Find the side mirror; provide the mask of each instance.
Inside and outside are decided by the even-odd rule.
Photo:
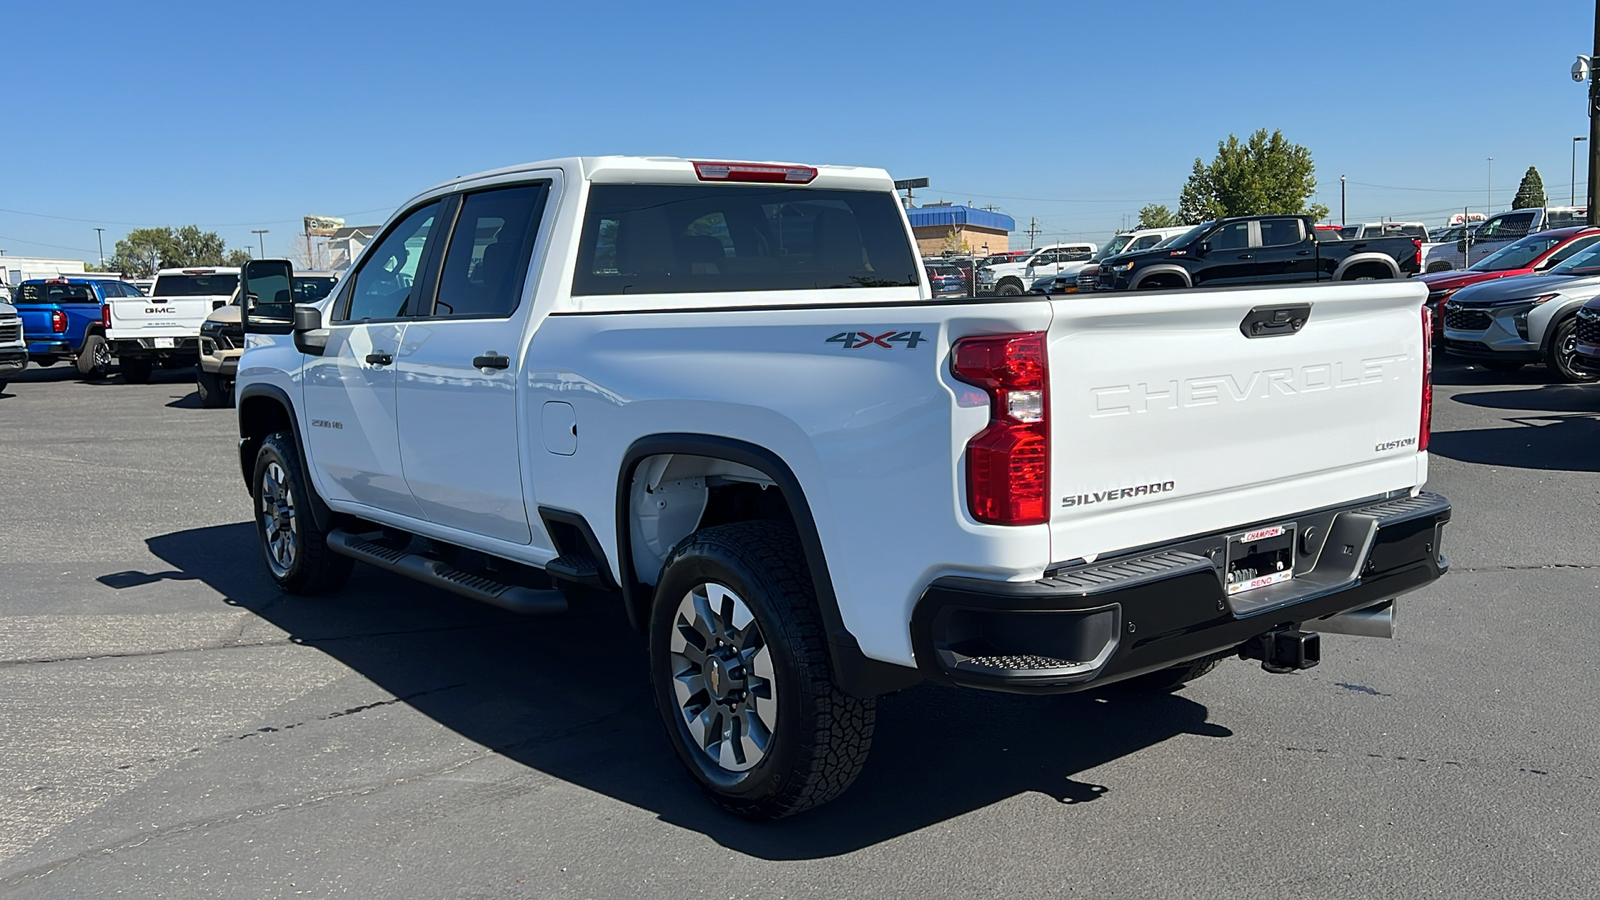
[[[1202,242],[1197,245],[1196,251],[1197,255],[1204,255],[1210,252],[1211,248],[1211,244],[1208,242]]]
[[[241,270],[239,289],[242,300],[241,318],[243,329],[246,333],[283,335],[294,332],[295,316],[293,297],[293,265],[287,260],[264,259],[248,261]]]
[[[1456,246],[1457,252],[1465,253],[1468,246],[1468,242],[1466,238],[1462,238],[1457,241]]]
[[[292,324],[293,338],[296,348],[307,355],[320,356],[324,354],[330,334],[324,329],[320,310],[316,306],[297,305],[293,307]]]
[[[320,310],[314,306],[296,305],[293,311],[293,330],[298,333],[320,330],[322,326]]]

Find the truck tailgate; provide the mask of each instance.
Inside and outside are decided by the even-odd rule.
[[[1426,454],[1418,452],[1424,353],[1421,313],[1426,286],[1406,281],[1370,281],[1274,288],[1098,294],[1056,300],[1049,338],[1053,560],[1059,563],[1262,522],[1412,487],[1426,478]],[[1285,310],[1280,319],[1304,318],[1304,326],[1271,335],[1274,310]],[[1265,324],[1254,338],[1245,335],[1256,318]]]
[[[145,298],[121,298],[110,301],[111,320],[110,325],[111,335],[117,339],[168,337],[196,337],[205,320],[219,303],[225,304],[230,298],[225,296],[153,297]]]

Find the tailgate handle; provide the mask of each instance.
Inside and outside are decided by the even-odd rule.
[[[1297,334],[1303,327],[1309,318],[1311,307],[1310,303],[1252,308],[1240,323],[1240,331],[1246,338],[1256,338]]]

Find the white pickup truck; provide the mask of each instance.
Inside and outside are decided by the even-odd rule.
[[[237,384],[240,459],[267,571],[287,592],[311,594],[340,588],[358,560],[459,595],[538,615],[613,595],[647,642],[656,704],[680,761],[719,806],[749,818],[779,817],[833,799],[858,776],[872,737],[876,696],[920,682],[1049,695],[1113,683],[1169,690],[1238,655],[1281,673],[1317,664],[1321,632],[1391,636],[1394,598],[1438,579],[1448,502],[1425,491],[1431,391],[1425,285],[1393,281],[977,301],[933,298],[890,177],[880,169],[610,157],[549,160],[457,179],[418,195],[393,216],[328,299],[296,307],[288,262],[251,261],[243,275],[245,347]],[[587,633],[597,666],[607,664],[607,638]]]
[[[1036,281],[1057,274],[1064,267],[1087,262],[1098,251],[1097,243],[1085,242],[1046,245],[1033,251],[1018,261],[985,266],[978,272],[976,290],[981,295],[1013,296],[1026,293]]]
[[[111,298],[104,307],[104,324],[125,381],[131,383],[147,383],[155,366],[177,367],[195,364],[199,356],[199,333],[202,325],[213,310],[227,303],[238,284],[240,269],[236,267],[162,268],[157,274],[150,297]]]

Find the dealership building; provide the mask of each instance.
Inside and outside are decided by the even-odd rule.
[[[943,254],[948,236],[954,230],[958,244],[964,241],[972,252],[987,255],[1009,250],[1009,235],[1015,228],[1015,220],[1009,215],[962,205],[936,204],[906,210],[922,257],[935,257]]]

